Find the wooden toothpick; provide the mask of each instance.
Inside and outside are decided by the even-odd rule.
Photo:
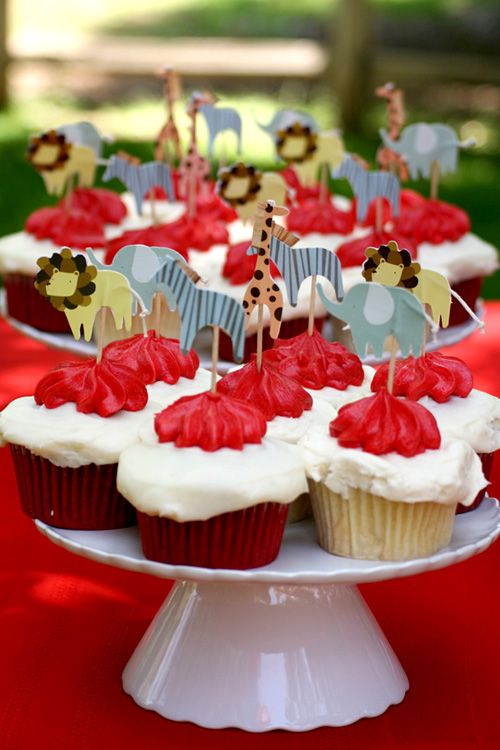
[[[212,340],[211,367],[211,392],[216,393],[218,357],[219,355],[219,338],[220,330],[219,326],[212,326],[213,336]]]
[[[262,365],[263,347],[263,315],[264,305],[259,303],[258,308],[257,335],[257,351],[256,355],[257,367],[258,372],[261,372]]]
[[[101,362],[103,349],[104,345],[104,340],[105,326],[107,315],[107,307],[102,307],[100,311],[98,332],[97,349],[96,362],[99,363]]]
[[[308,335],[312,337],[314,329],[315,311],[316,287],[317,277],[315,274],[311,276],[311,286],[309,307],[308,326]]]
[[[378,235],[383,231],[383,200],[381,196],[377,196],[375,200],[375,212],[376,210],[375,229]]]
[[[388,392],[392,395],[393,388],[395,369],[396,357],[398,349],[398,343],[396,337],[392,336],[389,367],[388,373],[387,388]]]
[[[438,191],[440,174],[440,170],[439,161],[433,160],[431,164],[431,175],[430,196],[432,200],[437,200],[438,196]]]
[[[154,296],[153,300],[154,322],[154,331],[157,338],[161,336],[161,294],[157,292]]]

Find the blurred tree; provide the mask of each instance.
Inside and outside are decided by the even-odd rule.
[[[332,25],[330,60],[327,73],[339,101],[341,124],[344,129],[354,131],[359,129],[363,111],[366,106],[366,97],[370,90],[374,51],[373,15],[370,0],[339,0]]]
[[[0,109],[6,109],[8,99],[7,84],[7,67],[8,63],[7,42],[7,0],[0,0]]]

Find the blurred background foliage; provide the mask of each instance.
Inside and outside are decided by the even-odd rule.
[[[340,125],[343,103],[336,94],[335,82],[336,46],[357,29],[344,29],[339,19],[343,3],[356,5],[369,32],[369,73],[365,73],[363,105],[351,129],[344,131],[345,146],[375,164],[379,128],[385,125],[385,104],[373,95],[374,86],[388,80],[384,73],[406,89],[407,122],[445,121],[455,126],[461,137],[476,136],[478,147],[461,155],[458,173],[442,178],[439,197],[462,206],[471,215],[473,231],[500,248],[499,196],[500,174],[500,131],[498,117],[500,106],[500,3],[496,0],[298,0],[141,0],[90,0],[86,2],[51,0],[11,0],[7,10],[7,46],[11,59],[8,70],[9,106],[0,115],[0,150],[4,179],[0,195],[0,235],[20,229],[30,211],[49,203],[40,178],[23,160],[28,134],[77,119],[89,119],[117,140],[107,151],[120,147],[145,159],[152,158],[152,140],[165,120],[158,70],[168,63],[174,40],[178,50],[184,38],[248,40],[311,40],[325,56],[324,68],[319,75],[251,77],[252,59],[245,60],[250,74],[231,77],[229,69],[214,81],[204,76],[203,48],[184,80],[184,94],[201,85],[214,89],[224,102],[239,109],[244,119],[244,159],[264,168],[274,167],[272,143],[255,122],[268,122],[278,107],[296,107],[309,110],[324,129]],[[141,52],[164,40],[164,47],[158,47],[158,64],[147,74],[133,66],[140,63]],[[500,279],[496,276],[486,282],[484,295],[500,297]],[[429,188],[423,180],[410,185],[427,195]],[[346,183],[335,182],[334,191],[348,194]],[[178,104],[179,122],[185,123],[184,104]],[[230,135],[227,142],[230,159],[234,145]],[[94,52],[86,57],[80,52],[90,47]],[[110,66],[109,54],[116,53]]]

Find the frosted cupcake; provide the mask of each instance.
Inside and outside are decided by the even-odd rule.
[[[143,550],[146,557],[166,563],[221,568],[250,568],[268,564],[278,555],[289,504],[307,488],[303,466],[298,448],[265,438],[266,423],[262,414],[255,408],[219,393],[206,392],[197,396],[184,397],[156,416],[155,421],[140,431],[140,441],[123,452],[120,458],[117,481],[119,490],[137,510]]]
[[[455,511],[458,503],[470,504],[486,482],[479,459],[468,443],[458,440],[446,439],[442,441],[434,417],[419,404],[395,398],[383,390],[374,396],[343,406],[328,431],[321,428],[309,431],[302,442],[313,510],[318,530],[320,545],[332,554],[363,559],[402,560],[431,555],[448,544],[452,533]]]

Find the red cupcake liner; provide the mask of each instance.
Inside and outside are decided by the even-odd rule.
[[[308,318],[303,317],[289,320],[282,322],[279,337],[281,339],[288,339],[300,334],[307,330],[308,324]],[[228,361],[234,361],[232,342],[230,337],[225,332],[221,331],[219,342],[219,358]],[[257,334],[253,334],[245,339],[245,344],[243,361],[246,362],[250,361],[252,354],[255,354],[257,350]],[[274,345],[274,341],[269,334],[269,327],[264,327],[263,334],[263,350],[271,349]],[[314,320],[315,328],[321,333],[325,321],[325,317],[321,317]]]
[[[480,293],[482,282],[482,277],[478,277],[451,285],[451,287],[469,306],[472,310],[476,311],[476,304]],[[450,313],[449,327],[455,326],[470,320],[470,316],[458,301],[452,298],[452,303]]]
[[[137,524],[135,509],[119,493],[116,488],[117,464],[99,465],[92,464],[74,468],[57,466],[47,459],[36,455],[24,447],[11,444],[10,448],[13,459],[21,503],[22,511],[31,518],[36,518],[54,527],[82,530],[103,530],[131,526]]]
[[[148,559],[170,564],[214,568],[244,569],[260,567],[273,561],[278,556],[288,511],[288,505],[269,502],[243,509],[218,515],[207,520],[181,522],[137,512],[143,552]]]
[[[55,309],[48,300],[41,295],[34,287],[34,276],[15,273],[8,273],[3,276],[7,299],[8,315],[39,330],[54,333],[70,333],[70,328],[65,314]]]
[[[497,451],[490,453],[479,453],[478,455],[481,461],[484,476],[489,481],[491,476],[494,457],[496,452]],[[457,506],[456,514],[466,513],[471,511],[478,507],[487,493],[488,487],[484,487],[478,494],[472,504],[468,506],[460,505]]]

